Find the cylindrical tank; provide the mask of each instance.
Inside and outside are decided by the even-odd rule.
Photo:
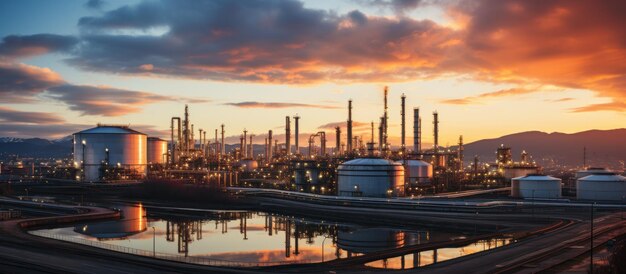
[[[433,168],[431,164],[424,161],[418,160],[406,160],[406,162],[403,160],[396,162],[403,165],[405,169],[405,176],[407,180],[410,184],[427,183],[432,179],[433,175]]]
[[[338,195],[343,196],[385,197],[394,196],[404,196],[404,167],[399,163],[384,159],[373,157],[367,158],[359,158],[345,162],[337,167],[338,185]]]
[[[595,174],[586,176],[577,180],[577,199],[591,200],[622,201],[622,202],[626,201],[626,177],[612,173],[605,173],[601,174]]]
[[[73,134],[74,142],[74,161],[77,168],[82,168],[84,173],[78,175],[79,179],[86,181],[98,181],[102,179],[101,169],[109,167],[116,168],[120,175],[119,178],[124,179],[141,177],[145,177],[146,173],[147,159],[147,136],[126,126],[100,125],[96,127]]]
[[[244,172],[253,172],[258,169],[258,163],[256,160],[250,159],[243,159],[239,161],[239,163],[241,167]]]
[[[538,174],[530,174],[523,177],[519,177],[512,179],[519,182],[519,197],[524,198],[561,198],[561,179],[556,178],[549,176]],[[512,195],[513,193],[513,187],[512,189]]]
[[[74,228],[74,231],[79,233],[97,238],[102,240],[107,239],[116,239],[125,238],[144,231],[147,229],[147,222],[146,211],[141,204],[137,206],[119,206],[117,209],[121,211],[123,218],[116,220],[83,224],[79,225]]]
[[[147,160],[148,164],[164,164],[166,160],[167,148],[168,146],[167,141],[156,137],[147,137]]]
[[[405,236],[404,232],[387,228],[365,228],[352,231],[339,230],[337,233],[337,246],[344,250],[357,253],[368,253],[382,250],[398,248],[403,246],[405,241]]]
[[[576,179],[579,179],[590,175],[597,174],[607,174],[611,175],[615,173],[611,171],[601,167],[589,167],[589,168],[582,170],[577,171],[576,174]]]

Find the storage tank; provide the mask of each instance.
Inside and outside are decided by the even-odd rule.
[[[613,173],[602,173],[600,174],[594,174],[586,176],[577,180],[577,198],[587,200],[626,201],[626,177]]]
[[[137,206],[119,206],[116,208],[122,212],[122,218],[110,221],[88,223],[75,226],[74,231],[78,233],[96,238],[100,240],[123,239],[136,234],[146,231],[148,222],[146,214],[146,211],[141,204]]]
[[[116,179],[132,179],[145,177],[147,168],[147,136],[126,126],[112,125],[99,125],[96,127],[78,132],[73,134],[74,161],[77,168],[83,168],[82,176],[77,176],[84,181],[100,181],[104,175],[101,168],[116,170],[114,174],[119,174]]]
[[[511,181],[511,197],[518,198],[520,197],[520,191],[519,186],[520,182],[519,179],[524,177],[522,176],[520,177],[512,178]]]
[[[148,164],[164,164],[166,161],[166,155],[168,150],[168,146],[167,141],[156,137],[147,137],[147,160]]]
[[[589,167],[589,168],[582,170],[576,172],[576,179],[578,179],[594,174],[608,174],[610,175],[615,173],[611,171],[601,167]]]
[[[396,162],[403,165],[405,169],[405,176],[409,184],[429,183],[433,176],[433,168],[431,164],[424,161],[418,160],[402,160]]]
[[[505,166],[503,170],[503,175],[506,181],[512,180],[514,178],[521,177],[525,176],[529,174],[535,174],[538,172],[538,168],[535,166]]]
[[[243,159],[239,161],[239,163],[241,167],[244,172],[253,172],[257,170],[258,168],[258,163],[256,160],[250,159]]]
[[[526,198],[544,198],[548,199],[561,197],[561,179],[541,174],[531,174],[521,177],[513,178],[512,181],[517,181],[515,188],[512,184],[511,195],[515,197]]]
[[[348,161],[341,164],[337,167],[338,187],[338,195],[343,196],[383,197],[396,196],[404,196],[405,185],[404,184],[404,167],[399,163],[380,158],[372,157],[360,158]]]

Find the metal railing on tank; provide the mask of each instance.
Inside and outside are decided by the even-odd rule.
[[[272,266],[290,264],[301,264],[312,263],[315,261],[305,260],[262,262],[242,262],[225,260],[193,256],[184,256],[150,251],[116,245],[85,239],[73,237],[74,236],[56,234],[43,231],[29,231],[29,234],[42,237],[74,243],[123,253],[172,261],[194,264],[223,267],[257,267]]]

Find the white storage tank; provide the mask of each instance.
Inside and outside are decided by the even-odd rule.
[[[396,163],[402,164],[405,169],[405,176],[409,184],[429,183],[433,176],[433,166],[429,163],[419,160],[401,160]]]
[[[355,159],[345,162],[338,166],[337,170],[338,184],[338,196],[389,197],[404,196],[405,191],[404,178],[404,167],[399,163],[384,159],[375,157]]]
[[[515,197],[526,198],[543,198],[548,199],[557,198],[561,198],[561,191],[562,187],[561,183],[561,179],[541,174],[530,174],[525,176],[512,179],[511,195]]]
[[[168,147],[167,141],[156,137],[147,137],[147,158],[148,164],[162,164],[166,163]]]
[[[599,174],[594,174],[583,177],[577,180],[577,198],[584,200],[623,201],[622,202],[626,201],[626,177],[613,173],[601,173]]]
[[[608,174],[610,175],[614,173],[614,172],[602,167],[589,167],[589,168],[582,170],[576,172],[576,179],[578,179],[594,174]]]
[[[74,161],[77,168],[84,170],[77,175],[77,179],[85,181],[98,181],[102,179],[101,167],[108,167],[115,170],[115,174],[119,174],[118,179],[133,179],[145,177],[147,169],[147,136],[126,126],[114,125],[99,125],[93,128],[78,132],[73,134]]]

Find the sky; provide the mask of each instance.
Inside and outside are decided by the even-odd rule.
[[[626,123],[626,15],[626,2],[617,0],[597,1],[402,0],[252,1],[214,0],[210,1],[150,0],[119,1],[109,0],[78,1],[0,0],[0,137],[26,137],[59,138],[100,123],[125,124],[153,136],[168,137],[171,116],[183,116],[184,104],[189,105],[192,123],[211,134],[224,123],[229,142],[236,143],[244,128],[256,135],[255,143],[263,143],[263,138],[270,128],[279,139],[284,131],[285,116],[300,116],[301,145],[314,132],[327,131],[330,144],[334,146],[334,126],[341,126],[344,137],[348,100],[352,99],[356,134],[369,141],[369,122],[378,122],[383,113],[383,88],[389,87],[389,132],[391,144],[398,145],[400,133],[400,96],[407,96],[407,143],[412,143],[413,107],[421,110],[423,143],[432,143],[432,112],[439,112],[440,145],[454,145],[461,134],[467,142],[530,130],[571,133],[585,130],[623,128]]]

